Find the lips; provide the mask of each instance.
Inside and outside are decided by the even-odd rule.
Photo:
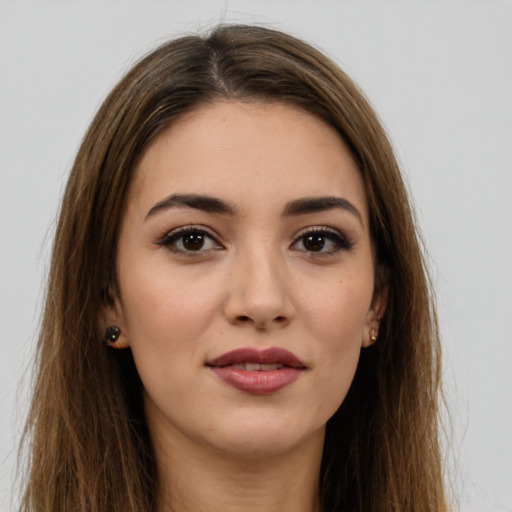
[[[307,368],[294,354],[287,350],[279,348],[270,348],[263,350],[259,350],[251,348],[244,348],[228,352],[208,362],[207,366],[226,384],[240,391],[252,394],[269,394],[277,392],[297,380]]]

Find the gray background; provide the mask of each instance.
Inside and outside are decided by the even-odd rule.
[[[314,43],[330,55],[364,88],[389,130],[416,202],[417,214],[431,258],[439,302],[444,350],[446,391],[449,408],[446,448],[448,474],[462,511],[512,511],[512,267],[512,4],[508,1],[368,1],[364,0],[302,1],[85,1],[0,1],[0,510],[10,510],[17,446],[26,410],[30,367],[53,226],[62,187],[81,138],[103,96],[133,61],[167,37],[225,21],[258,22],[287,30]]]

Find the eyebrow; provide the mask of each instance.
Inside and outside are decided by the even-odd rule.
[[[282,216],[293,216],[326,211],[334,209],[342,209],[354,215],[363,226],[363,219],[361,214],[359,211],[351,202],[344,198],[335,196],[328,196],[324,197],[320,197],[302,198],[292,201],[286,205]]]
[[[155,204],[148,212],[145,218],[145,220],[154,215],[170,208],[183,206],[200,210],[211,213],[225,214],[232,216],[236,214],[236,209],[232,206],[224,201],[207,195],[189,194],[172,194]]]
[[[227,215],[232,216],[236,215],[237,209],[229,203],[220,199],[206,195],[196,194],[172,194],[155,204],[147,213],[145,220],[163,211],[177,207],[187,207],[207,212]],[[283,217],[288,217],[321,212],[336,209],[342,209],[354,215],[363,226],[363,221],[361,213],[351,202],[344,198],[335,196],[326,196],[322,197],[300,198],[292,201],[286,204],[282,214]]]

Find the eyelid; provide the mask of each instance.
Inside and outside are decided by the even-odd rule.
[[[224,249],[224,246],[219,241],[218,235],[212,233],[212,230],[202,225],[187,225],[185,226],[181,226],[167,231],[154,242],[156,245],[164,247],[176,254],[187,256],[197,256],[215,250]],[[189,251],[173,247],[173,243],[177,241],[182,237],[188,234],[193,234],[198,233],[203,235],[210,239],[215,243],[216,247],[209,249],[193,251]]]
[[[337,246],[334,250],[328,251],[308,251],[306,248],[301,251],[317,257],[327,256],[338,253],[338,252],[351,250],[355,243],[344,233],[338,229],[324,225],[320,225],[318,226],[310,226],[302,229],[295,235],[291,246],[292,248],[303,239],[306,235],[315,234],[324,235],[336,244]]]
[[[204,255],[212,251],[221,250],[226,248],[219,240],[220,237],[209,228],[203,225],[198,225],[193,224],[178,227],[165,232],[155,241],[155,245],[161,246],[178,255],[189,257]],[[323,225],[304,227],[294,235],[290,248],[307,254],[313,257],[325,257],[352,249],[354,243],[339,229]],[[176,247],[175,243],[188,234],[200,234],[211,240],[216,246],[204,249],[202,247],[196,250]],[[328,250],[323,250],[323,246],[320,251],[310,250],[304,247],[301,249],[294,247],[299,243],[307,236],[313,234],[322,235],[336,246]]]
[[[294,238],[298,238],[312,232],[318,233],[319,232],[323,232],[332,233],[340,236],[344,236],[342,232],[338,229],[327,225],[312,225],[300,229],[295,235]]]

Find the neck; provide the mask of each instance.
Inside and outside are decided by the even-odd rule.
[[[155,451],[158,455],[157,462],[159,479],[158,512],[254,512],[258,511],[273,512],[291,511],[296,512],[320,512],[319,495],[319,477],[324,434],[323,430],[312,436],[300,446],[286,453],[262,456],[260,455],[244,456],[225,454],[217,450],[194,446],[189,440],[182,439],[179,443],[166,443],[163,438],[154,437]]]

